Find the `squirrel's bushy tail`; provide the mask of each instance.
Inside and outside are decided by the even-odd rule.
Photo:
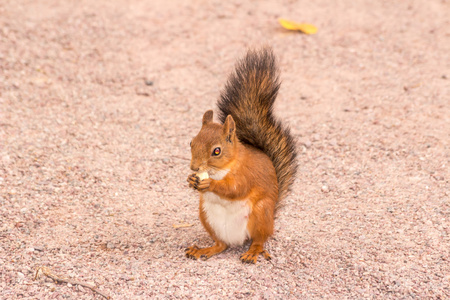
[[[273,114],[273,106],[280,86],[278,70],[275,57],[270,47],[259,50],[250,50],[244,58],[237,63],[235,72],[230,75],[218,102],[220,121],[223,123],[228,115],[231,115],[236,123],[236,132],[240,141],[260,149],[268,155],[272,161],[276,171],[279,187],[279,200],[283,198],[292,185],[297,169],[295,142],[288,128],[284,126]]]

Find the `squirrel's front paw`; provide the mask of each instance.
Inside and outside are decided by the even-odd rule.
[[[200,184],[200,179],[195,173],[190,175],[189,175],[187,179],[188,184],[189,182],[189,187],[196,189],[197,189],[199,182]]]
[[[199,184],[198,184],[196,188],[201,192],[203,192],[207,191],[210,187],[212,180],[213,179],[208,178],[206,179],[201,180]]]
[[[189,183],[189,187],[193,188],[201,192],[204,192],[208,190],[211,184],[212,180],[213,179],[208,178],[201,180],[200,179],[197,174],[192,174],[188,176],[187,182]]]

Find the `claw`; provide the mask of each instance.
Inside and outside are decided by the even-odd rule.
[[[241,259],[242,263],[249,264],[255,264],[255,259]]]

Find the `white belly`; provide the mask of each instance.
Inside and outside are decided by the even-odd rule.
[[[247,225],[250,212],[250,208],[246,200],[232,201],[226,200],[211,192],[207,192],[203,194],[204,201],[203,206],[203,210],[205,213],[207,221],[212,228],[219,239],[229,245],[242,245],[249,236]]]

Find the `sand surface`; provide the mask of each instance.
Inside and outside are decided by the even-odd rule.
[[[58,276],[97,285],[98,290],[114,299],[185,298],[202,299],[347,299],[449,299],[450,291],[450,0],[380,1],[180,1],[112,1],[0,0],[0,299],[101,299],[100,295],[78,284],[56,283],[44,276],[33,280],[36,268],[47,267]],[[243,265],[238,257],[249,245],[233,248],[207,261],[186,260],[183,249],[195,243],[203,247],[212,243],[198,220],[198,195],[187,187],[190,154],[189,141],[198,132],[204,111],[212,108],[235,62],[250,47],[271,45],[279,60],[282,82],[275,113],[293,129],[299,152],[299,172],[294,187],[276,221],[276,232],[266,245],[273,258],[270,263],[260,258],[257,265]],[[320,31],[310,36],[284,30],[276,20],[281,17],[314,24]]]

